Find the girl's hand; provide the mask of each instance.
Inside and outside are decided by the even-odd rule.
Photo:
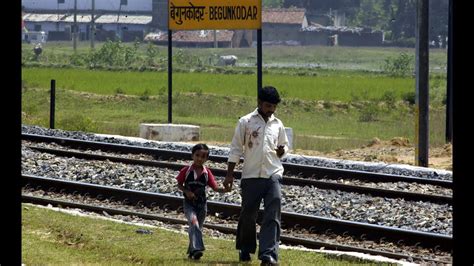
[[[185,193],[186,197],[190,200],[194,200],[196,198],[194,193],[190,191],[186,191]]]

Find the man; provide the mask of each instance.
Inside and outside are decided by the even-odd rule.
[[[278,104],[281,100],[277,91],[274,87],[268,86],[258,90],[258,107],[252,112],[240,118],[235,130],[228,159],[228,171],[223,185],[230,190],[234,179],[233,174],[235,166],[243,154],[244,160],[241,183],[241,209],[237,231],[236,246],[239,250],[239,261],[251,261],[250,253],[255,253],[256,247],[256,220],[261,201],[264,200],[264,213],[260,230],[258,258],[262,261],[262,265],[277,265],[280,234],[281,206],[281,183],[283,172],[283,168],[280,158],[288,152],[288,139],[282,122],[273,115]]]

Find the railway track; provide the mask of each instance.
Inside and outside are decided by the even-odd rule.
[[[324,179],[331,180],[337,178],[350,179],[355,179],[369,182],[405,182],[437,186],[443,188],[450,189],[452,185],[450,181],[392,175],[368,172],[339,169],[335,169],[284,163],[285,171],[284,185],[313,186],[324,189],[338,190],[348,192],[352,192],[390,198],[402,198],[406,200],[431,202],[442,204],[452,204],[452,196],[411,192],[407,191],[390,189],[385,189],[360,185],[347,184],[325,181]],[[144,154],[150,155],[161,160],[189,160],[189,152],[183,152],[137,147],[126,145],[112,144],[43,136],[24,134],[21,136],[28,141],[54,143],[72,148],[96,150],[119,153]],[[72,157],[90,160],[106,160],[123,163],[166,168],[175,170],[179,170],[184,166],[183,164],[151,160],[133,159],[117,156],[93,154],[89,153],[32,146],[28,147],[38,151],[68,157]],[[214,174],[220,176],[226,176],[226,170],[218,168],[211,168]],[[222,156],[215,156],[211,155],[209,159],[216,162],[226,162],[227,158]],[[240,178],[240,171],[235,171],[236,178]]]
[[[435,185],[452,189],[452,181],[417,177],[379,173],[333,168],[303,165],[283,162],[285,170],[285,175],[295,175],[307,178],[320,179],[318,178],[335,179],[342,177],[349,179],[355,179],[378,182],[402,182]],[[34,142],[56,143],[62,146],[67,146],[72,148],[98,150],[121,153],[140,154],[145,154],[153,156],[157,159],[162,160],[177,160],[190,158],[189,152],[185,152],[162,149],[150,148],[119,144],[115,144],[102,142],[81,140],[69,138],[56,137],[40,135],[22,133],[22,139]],[[228,157],[210,154],[209,160],[215,162],[227,162]]]
[[[383,240],[395,243],[448,251],[452,249],[452,240],[451,236],[374,225],[300,214],[288,212],[282,212],[282,228],[304,230],[312,233],[327,232],[343,235],[350,235],[360,239],[379,241]],[[179,210],[182,206],[182,197],[165,194],[144,192],[132,190],[114,188],[105,186],[47,178],[28,175],[23,175],[21,179],[22,186],[26,189],[40,189],[44,191],[64,193],[94,198],[101,200],[107,199],[119,202],[126,205],[157,207],[170,210]],[[344,251],[352,251],[385,256],[391,258],[422,261],[426,261],[426,258],[410,256],[405,254],[324,242],[310,239],[284,235],[281,239],[282,243],[292,245],[300,245],[312,248],[318,248],[322,247]],[[100,213],[104,211],[110,214],[132,215],[146,219],[159,220],[167,222],[185,224],[185,220],[178,220],[167,217],[93,206],[88,206],[75,202],[67,202],[22,195],[22,201],[40,204],[50,204],[58,206],[86,209]],[[209,201],[208,208],[210,213],[218,213],[222,219],[236,220],[240,211],[240,205]],[[207,224],[206,227],[226,233],[235,234],[235,227]],[[445,261],[431,260],[438,263],[450,263]],[[259,212],[259,222],[262,216]]]

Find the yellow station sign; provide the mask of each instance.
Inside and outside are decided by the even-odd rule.
[[[190,30],[213,29],[261,29],[261,0],[169,0],[168,19],[169,30]]]

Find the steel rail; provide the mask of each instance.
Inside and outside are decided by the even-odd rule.
[[[34,196],[22,195],[22,202],[35,204],[57,206],[62,208],[66,207],[79,209],[93,212],[101,214],[106,213],[110,215],[120,215],[138,217],[143,219],[159,221],[174,224],[179,224],[186,225],[188,221],[181,219],[173,218],[160,215],[139,212],[87,204]],[[355,252],[374,255],[383,256],[389,258],[422,261],[429,261],[439,263],[450,263],[443,261],[423,258],[416,256],[410,256],[405,254],[364,248],[347,245],[336,244],[327,242],[305,238],[295,237],[284,233],[280,238],[282,244],[300,246],[314,249],[318,249],[322,247],[332,250]],[[237,231],[235,227],[224,226],[205,222],[203,226],[210,229],[223,233],[236,235]],[[257,238],[259,235],[257,232]]]
[[[441,180],[389,174],[334,168],[311,166],[283,162],[285,170],[285,175],[297,175],[306,178],[316,179],[320,178],[335,179],[343,178],[346,179],[355,179],[376,182],[415,182],[421,184],[437,185],[443,187],[452,189],[452,181]],[[105,151],[110,151],[114,152],[151,155],[156,158],[164,160],[181,159],[190,159],[190,152],[184,152],[161,149],[140,147],[120,144],[115,144],[93,141],[87,141],[68,138],[64,138],[31,134],[22,133],[22,139],[37,142],[52,142],[64,146],[83,149],[99,149]],[[216,162],[227,162],[227,156],[210,155],[209,160]]]
[[[305,215],[292,212],[286,212],[282,211],[281,215],[283,228],[304,228],[314,232],[330,232],[343,235],[348,234],[353,236],[367,239],[377,241],[383,238],[391,242],[398,242],[402,241],[407,245],[417,245],[429,248],[437,248],[448,251],[452,250],[452,236],[448,235],[404,229],[394,227],[384,226],[316,216]],[[40,188],[46,190],[53,189],[74,194],[78,193],[93,197],[112,197],[116,200],[121,201],[125,204],[142,204],[150,206],[161,206],[166,209],[177,209],[182,207],[182,197],[168,194],[146,192],[126,189],[122,189],[80,182],[60,180],[29,175],[22,175],[21,182],[23,186]],[[211,213],[219,213],[221,217],[231,217],[235,219],[239,216],[240,210],[240,205],[212,201],[208,201],[208,211]],[[260,209],[257,221],[261,223],[262,213]]]
[[[374,188],[363,186],[343,184],[337,183],[304,178],[283,177],[283,179],[283,185],[310,186],[314,186],[323,189],[338,190],[347,192],[351,192],[363,194],[369,194],[373,196],[392,198],[402,198],[406,200],[419,201],[424,201],[442,204],[452,204],[452,197],[440,195],[426,194],[396,190]],[[27,146],[30,148],[45,153],[53,154],[59,156],[90,160],[107,160],[113,162],[135,165],[166,168],[179,171],[185,166],[184,164],[160,162],[141,159],[134,159],[115,156],[95,154],[57,149],[32,146]],[[217,176],[226,176],[226,170],[215,168],[210,168],[213,173]],[[241,171],[235,171],[234,173],[239,179],[241,175]]]

